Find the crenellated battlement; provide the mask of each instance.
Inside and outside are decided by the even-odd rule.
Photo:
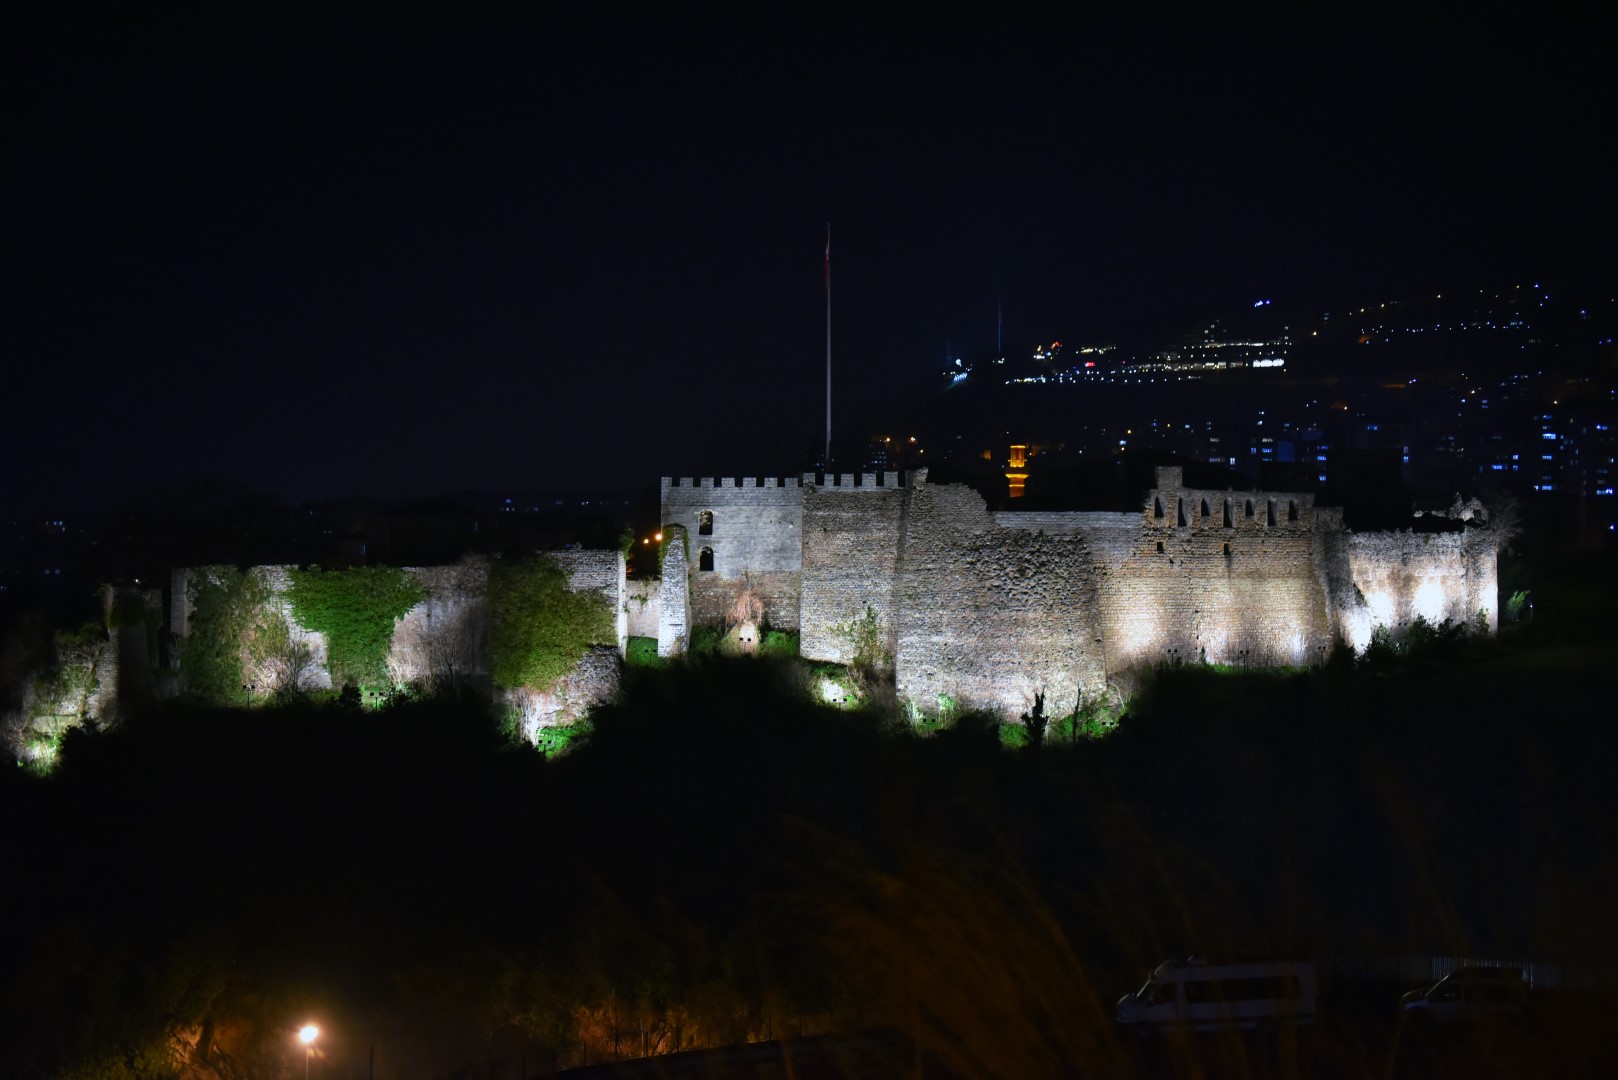
[[[781,490],[812,486],[834,488],[872,488],[887,489],[906,486],[908,477],[904,470],[883,470],[856,473],[804,472],[795,476],[727,476],[661,477],[661,490],[666,493],[672,490],[696,491],[713,490]]]
[[[682,488],[691,490],[738,489],[778,489],[801,486],[801,481],[798,477],[742,476],[704,476],[700,477],[662,477],[660,486],[666,491],[672,488]]]
[[[1415,617],[1473,622],[1497,604],[1493,551],[1484,535],[1417,543],[1391,533],[1351,534],[1338,507],[1316,507],[1313,492],[1188,488],[1179,467],[1159,468],[1138,512],[990,510],[978,492],[962,484],[929,485],[926,471],[807,472],[787,478],[664,478],[663,522],[685,528],[691,546],[687,578],[693,624],[720,624],[744,591],[763,601],[769,626],[800,631],[800,651],[811,659],[846,661],[846,636],[837,629],[872,612],[883,630],[900,694],[925,710],[940,698],[1009,714],[1028,709],[1036,692],[1065,704],[1098,695],[1116,675],[1137,666],[1165,662],[1296,666],[1321,663],[1339,638],[1363,648],[1374,625],[1402,626]]]
[[[1313,492],[1249,491],[1218,489],[1188,488],[1183,483],[1181,467],[1157,467],[1156,486],[1147,493],[1142,505],[1142,519],[1149,528],[1293,529],[1306,531],[1341,521],[1340,513],[1318,521]]]

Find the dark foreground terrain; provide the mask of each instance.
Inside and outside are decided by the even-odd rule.
[[[1354,964],[1431,955],[1552,965],[1599,990],[1618,963],[1618,809],[1608,750],[1612,566],[1583,555],[1536,588],[1536,619],[1491,642],[1442,640],[1431,648],[1297,674],[1170,669],[1150,675],[1114,735],[1006,751],[993,727],[968,719],[923,736],[877,709],[846,713],[816,705],[791,661],[717,660],[633,673],[619,702],[597,712],[593,734],[554,760],[509,741],[482,702],[454,694],[369,710],[303,703],[239,711],[173,707],[110,732],[69,738],[59,771],[42,780],[15,769],[0,780],[7,935],[0,946],[0,1074],[19,1077],[274,1077],[515,1077],[678,1051],[840,1033],[885,1032],[874,1045],[789,1075],[1067,1075],[1606,1075],[1612,998],[1537,986],[1526,1022],[1450,1032],[1401,1029],[1393,1010],[1406,981],[1327,977]],[[1160,960],[1190,954],[1314,959],[1323,968],[1323,1023],[1312,1033],[1136,1043],[1117,1032],[1111,1006]],[[764,1047],[754,1072],[720,1071],[710,1056],[694,1075],[788,1075]],[[292,1032],[311,1019],[323,1029],[308,1063]]]

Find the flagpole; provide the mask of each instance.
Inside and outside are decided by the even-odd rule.
[[[828,221],[824,269],[826,304],[826,417],[825,440],[825,468],[829,471],[832,467],[830,450],[831,436],[831,310],[830,287],[830,225]]]

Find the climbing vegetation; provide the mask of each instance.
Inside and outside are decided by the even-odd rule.
[[[392,567],[360,567],[330,571],[313,568],[291,571],[288,595],[294,617],[302,627],[325,634],[333,686],[352,684],[361,687],[382,687],[388,683],[386,663],[396,622],[427,595],[418,581],[406,571]]]
[[[546,688],[571,671],[592,645],[615,643],[616,629],[611,604],[598,592],[573,592],[567,573],[553,557],[542,555],[519,562],[498,562],[491,567],[489,588],[490,630],[490,671],[496,686]]]

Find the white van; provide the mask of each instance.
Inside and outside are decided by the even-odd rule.
[[[1118,1023],[1143,1031],[1210,1031],[1270,1027],[1282,1024],[1312,1025],[1318,1013],[1318,985],[1314,964],[1307,962],[1210,963],[1194,956],[1182,961],[1167,961],[1157,967],[1139,990],[1118,1000],[1116,1014]]]

